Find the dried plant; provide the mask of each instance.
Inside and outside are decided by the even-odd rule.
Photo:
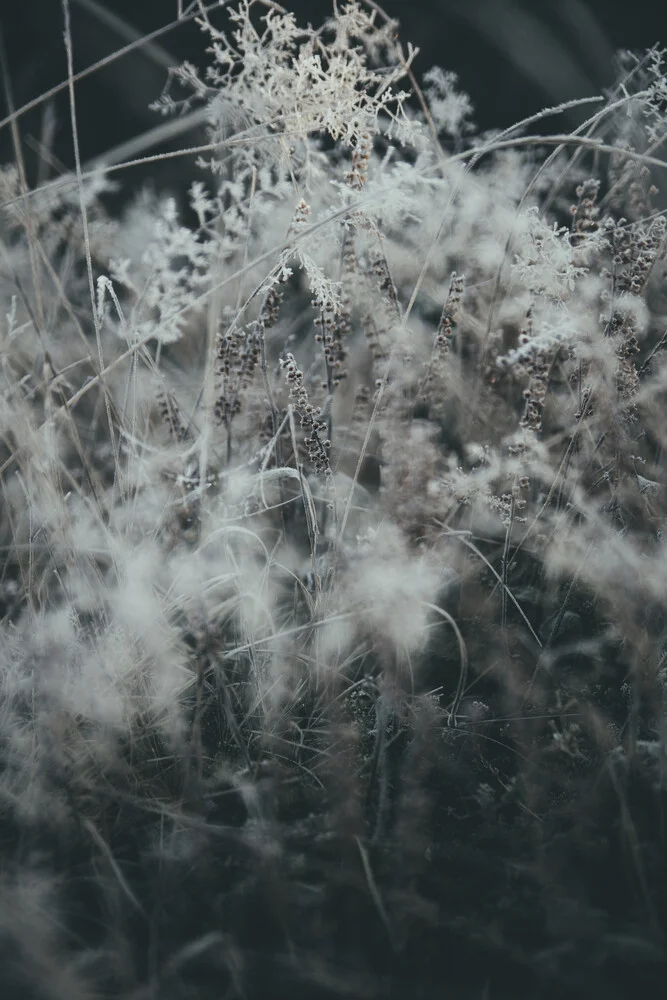
[[[113,219],[105,207],[109,168],[83,169],[77,149],[73,172],[31,187],[20,158],[0,169],[0,545],[0,949],[10,997],[117,997],[126,1000],[227,997],[527,997],[645,995],[667,967],[663,810],[667,673],[665,432],[666,222],[656,203],[667,114],[663,51],[623,57],[620,81],[571,134],[531,135],[528,122],[502,133],[478,133],[456,77],[437,67],[416,80],[416,50],[398,41],[398,25],[371,0],[336,2],[325,25],[304,27],[271,0],[242,0],[180,10],[204,35],[209,66],[173,69],[155,109],[166,117],[200,111],[209,131],[188,196],[189,224],[176,198],[142,191]],[[68,1],[63,2],[73,138],[77,138]]]

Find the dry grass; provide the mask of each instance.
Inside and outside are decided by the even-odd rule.
[[[664,448],[666,223],[658,200],[667,88],[661,51],[626,59],[617,85],[575,134],[539,136],[539,119],[494,136],[475,134],[468,103],[450,76],[431,72],[423,93],[392,23],[374,3],[342,4],[325,29],[302,29],[276,5],[257,1],[191,8],[212,48],[205,78],[188,65],[172,73],[157,110],[206,116],[210,132],[185,224],[175,199],[143,193],[116,219],[105,211],[106,170],[87,171],[75,149],[74,171],[32,187],[21,158],[21,109],[10,115],[17,156],[1,170],[0,610],[0,941],[14,998],[400,997],[622,997],[646,993],[666,970],[664,712],[667,669]],[[78,135],[68,2],[64,2],[71,126]]]

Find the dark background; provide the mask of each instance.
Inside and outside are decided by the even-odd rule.
[[[400,21],[400,36],[406,50],[408,40],[421,49],[414,66],[418,78],[435,63],[458,74],[461,88],[471,96],[479,129],[506,127],[521,118],[564,100],[597,94],[615,80],[614,53],[619,47],[640,50],[667,41],[667,3],[655,0],[385,0],[384,9]],[[154,50],[140,49],[77,83],[76,90],[81,156],[84,163],[164,121],[147,107],[160,93],[166,78],[166,64],[187,58],[201,68],[205,67],[204,38],[193,22],[179,25],[156,40]],[[66,78],[66,58],[63,37],[63,13],[60,0],[0,0],[0,23],[8,87],[0,87],[0,119],[6,116],[8,106],[20,107]],[[164,26],[177,16],[177,0],[70,0],[75,71],[81,70],[127,43],[130,28],[143,34]],[[30,183],[74,165],[67,93],[63,91],[50,102],[20,117],[20,140]],[[117,176],[131,189],[149,176],[159,188],[182,184],[185,161],[179,159],[147,168],[127,170]],[[300,23],[319,25],[332,8],[331,0],[286,0]],[[47,141],[54,158],[50,166],[39,166],[38,143],[52,127],[54,138]],[[0,161],[13,159],[11,130],[5,126],[0,132]],[[205,141],[201,132],[178,137],[171,147]],[[581,120],[576,113],[549,125],[559,131]],[[223,10],[212,15],[221,28],[228,23]]]

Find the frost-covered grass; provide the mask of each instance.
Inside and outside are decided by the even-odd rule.
[[[204,72],[186,64],[171,74],[154,110],[175,124],[193,114],[208,125],[186,211],[174,197],[143,189],[116,218],[104,208],[111,183],[129,184],[130,173],[83,169],[75,140],[73,172],[31,182],[22,165],[20,109],[3,124],[14,129],[17,157],[0,171],[0,546],[0,963],[7,1000],[378,997],[531,998],[646,996],[667,972],[664,701],[667,690],[666,401],[667,243],[663,203],[667,92],[663,51],[622,56],[615,90],[581,105],[589,116],[577,132],[548,134],[540,126],[564,105],[502,133],[480,134],[457,78],[436,67],[417,79],[415,52],[375,2],[338,3],[324,26],[303,28],[276,3],[245,0],[178,11],[201,26]],[[79,139],[67,0],[63,4],[72,136]]]

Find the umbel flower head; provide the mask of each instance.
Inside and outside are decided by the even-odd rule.
[[[396,22],[377,23],[377,11],[366,11],[357,0],[349,0],[319,29],[297,27],[295,14],[271,7],[258,18],[263,27],[257,27],[252,16],[258,0],[244,0],[228,14],[236,26],[229,41],[226,33],[214,27],[205,12],[199,20],[200,26],[210,36],[212,61],[203,81],[190,63],[174,69],[173,76],[194,93],[181,105],[188,108],[194,99],[206,100],[212,139],[225,139],[231,123],[245,123],[245,128],[260,125],[294,143],[321,132],[349,147],[360,145],[364,136],[382,131],[390,137],[407,138],[414,132],[402,106],[409,92],[394,90],[395,83],[405,77],[416,51],[410,47],[408,58],[397,61]],[[170,113],[177,107],[168,89],[153,107]],[[383,57],[389,61],[381,70],[379,64]]]

